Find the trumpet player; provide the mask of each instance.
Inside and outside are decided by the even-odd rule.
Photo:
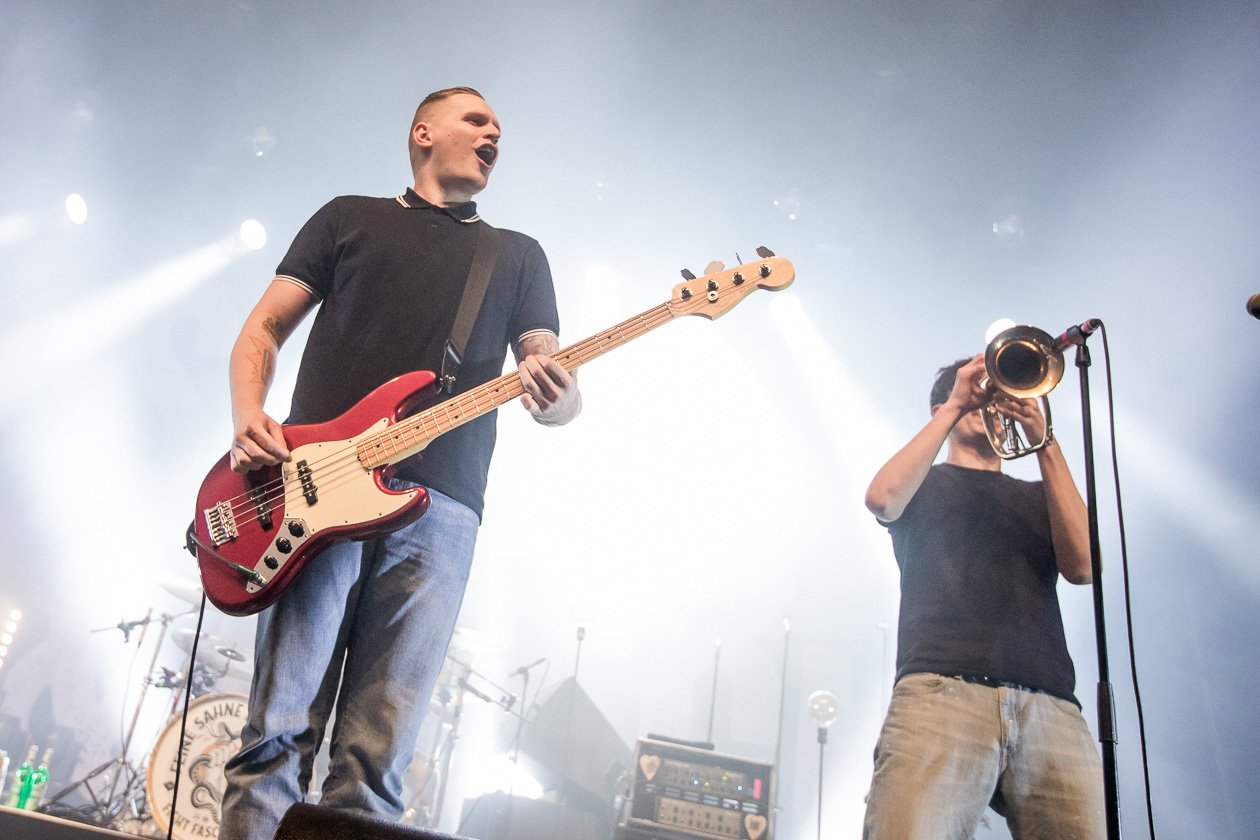
[[[889,531],[901,577],[896,682],[877,747],[862,836],[868,840],[895,838],[971,838],[988,805],[1005,818],[1014,838],[1092,839],[1105,837],[1102,771],[1098,752],[1076,699],[1074,667],[1067,650],[1056,589],[1059,575],[1077,585],[1091,582],[1087,511],[1059,446],[1053,439],[1036,453],[1042,480],[1029,482],[1007,476],[985,430],[985,405],[1018,424],[1030,441],[1045,438],[1046,422],[1037,400],[997,397],[987,380],[983,354],[940,369],[931,389],[929,422],[877,472],[867,491],[866,506]],[[933,464],[946,441],[949,449],[943,463]]]

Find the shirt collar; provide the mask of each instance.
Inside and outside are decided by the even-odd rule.
[[[476,203],[471,201],[445,207],[441,207],[432,204],[417,194],[412,188],[408,188],[404,194],[397,197],[397,201],[402,205],[410,209],[428,208],[445,213],[458,221],[465,223],[472,223],[480,220],[476,207]]]

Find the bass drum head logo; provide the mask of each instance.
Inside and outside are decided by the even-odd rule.
[[[247,697],[243,694],[220,692],[194,698],[188,708],[187,726],[182,750],[178,749],[182,715],[177,714],[167,723],[150,758],[146,790],[153,818],[164,834],[169,830],[177,840],[198,840],[218,837],[225,780],[224,765],[240,748],[241,734],[246,722]],[[170,830],[177,758],[181,764],[173,831]]]

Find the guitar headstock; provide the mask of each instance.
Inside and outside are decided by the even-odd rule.
[[[668,307],[673,316],[694,315],[715,319],[724,314],[755,290],[779,291],[789,286],[795,278],[794,268],[791,262],[762,248],[758,252],[764,254],[764,258],[729,269],[722,269],[720,263],[710,263],[704,276],[691,279],[675,286]]]

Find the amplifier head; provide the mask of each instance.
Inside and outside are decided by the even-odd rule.
[[[773,767],[770,763],[731,756],[712,751],[643,737],[637,742],[627,828],[664,830],[677,837],[716,838],[720,840],[771,840]]]

